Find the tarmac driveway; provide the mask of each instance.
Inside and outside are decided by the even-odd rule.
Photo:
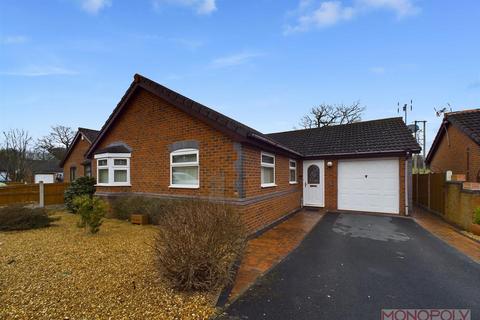
[[[229,319],[380,319],[381,309],[406,308],[410,309],[437,308],[453,308],[472,309],[472,319],[480,319],[480,265],[446,244],[426,231],[411,219],[361,214],[338,214],[328,213],[296,250],[270,272],[263,277],[226,310]]]

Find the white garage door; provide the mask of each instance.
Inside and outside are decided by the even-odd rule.
[[[338,168],[338,209],[343,210],[349,210],[375,212],[390,213],[399,214],[399,163],[398,159],[369,159],[367,160],[351,160],[339,161]]]

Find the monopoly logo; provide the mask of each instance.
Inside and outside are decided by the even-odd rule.
[[[381,309],[381,320],[471,320],[471,309]]]

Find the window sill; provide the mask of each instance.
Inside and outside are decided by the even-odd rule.
[[[94,186],[99,187],[131,187],[131,184],[125,183],[123,184],[97,184]]]
[[[299,183],[298,182],[289,182],[290,185],[294,185]]]
[[[261,188],[268,188],[275,187],[278,185],[274,183],[272,184],[261,184]]]
[[[190,185],[169,185],[169,188],[174,189],[198,189],[201,187],[198,185],[194,186]]]

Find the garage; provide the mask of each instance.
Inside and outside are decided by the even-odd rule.
[[[38,183],[41,181],[43,181],[45,183],[54,183],[54,174],[35,174],[34,178],[34,182],[37,183]]]
[[[338,162],[338,210],[346,210],[399,214],[399,159],[391,159],[381,158],[379,159],[369,159],[343,160]]]

